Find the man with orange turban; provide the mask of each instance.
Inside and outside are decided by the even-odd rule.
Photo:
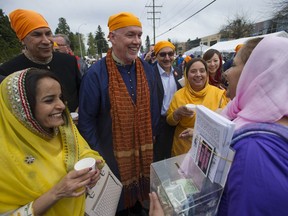
[[[157,91],[153,69],[147,62],[141,60],[138,56],[141,45],[142,25],[138,18],[134,14],[126,12],[123,12],[110,16],[108,23],[109,33],[108,37],[113,47],[108,50],[106,56],[91,66],[83,78],[80,91],[79,112],[79,116],[78,127],[82,135],[88,142],[93,150],[98,150],[114,173],[121,181],[123,185],[123,191],[119,202],[117,215],[130,215],[131,212],[136,215],[141,214],[143,201],[149,200],[150,165],[153,160],[153,134],[155,132],[159,115],[157,104]]]
[[[172,66],[174,60],[175,50],[175,46],[171,42],[162,40],[155,44],[154,49],[155,54],[157,59],[157,64],[153,67],[157,82],[158,103],[159,105],[158,109],[161,114],[158,128],[154,145],[154,162],[166,159],[171,157],[171,150],[172,146],[175,127],[167,124],[166,120],[167,110],[170,104],[172,98],[174,94],[181,86],[177,79],[182,78],[182,74],[181,70],[177,67]]]
[[[80,86],[81,76],[77,65],[77,61],[75,57],[53,51],[53,39],[51,30],[47,22],[42,15],[32,10],[16,9],[9,14],[10,22],[12,28],[15,32],[18,38],[25,47],[23,53],[4,63],[0,67],[0,75],[7,76],[12,73],[27,68],[31,68],[31,67],[50,70],[56,74],[64,87],[64,93],[68,108],[71,112],[76,110],[78,106],[78,93]]]

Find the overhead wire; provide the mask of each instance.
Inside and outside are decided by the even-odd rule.
[[[187,18],[176,25],[172,27],[166,31],[162,33],[159,35],[155,36],[156,38],[161,36],[174,29],[188,20],[203,10],[215,2],[217,0],[214,0],[212,1],[197,11]]]
[[[180,16],[184,14],[183,11],[188,8],[189,9],[188,5],[189,6],[193,1],[189,0],[186,0],[186,2],[182,0],[180,5],[178,1],[174,1],[175,4],[169,4],[167,8],[171,9],[167,12],[168,11],[164,9],[166,9],[167,1],[163,0],[164,1],[160,2],[155,3],[154,1],[156,7],[160,6],[162,8],[160,9],[157,8],[157,14],[159,11],[160,15],[157,15],[156,23],[155,27],[158,28],[171,21],[172,19],[175,23],[175,18],[178,19],[183,19],[179,17],[180,14]],[[149,32],[149,37],[152,37],[153,32]],[[152,7],[152,1],[150,1],[150,3],[149,7]],[[178,8],[178,9],[175,13],[175,8]],[[165,20],[164,24],[163,22],[162,24],[162,20]],[[152,25],[152,20],[150,23],[151,27]],[[181,4],[181,8],[179,10],[179,7]],[[163,7],[164,11],[163,13],[162,9]],[[171,3],[170,1],[169,3]],[[178,3],[178,7],[177,5]],[[184,3],[184,7],[183,5]],[[164,14],[164,18],[163,16]]]
[[[173,6],[171,10],[169,11],[174,11],[173,15],[172,12],[171,13],[169,12],[165,14],[169,14],[169,18],[167,20],[164,16],[162,19],[166,21],[162,22],[161,21],[161,25],[164,25],[172,20],[176,21],[175,20],[175,18],[176,16],[179,20],[179,15],[182,15],[186,13],[184,11],[188,9],[189,11],[190,7],[189,9],[190,4],[194,3],[194,1],[188,0],[187,4],[186,4],[180,8],[176,11],[175,10],[176,7]],[[183,3],[182,1],[181,3]]]

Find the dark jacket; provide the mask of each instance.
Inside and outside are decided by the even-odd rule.
[[[47,64],[39,64],[35,63],[30,60],[23,54],[21,54],[7,62],[3,63],[0,67],[0,76],[7,76],[14,72],[28,68],[34,67],[35,68],[52,70],[50,71],[54,72],[59,79],[63,87],[63,94],[68,103],[68,107],[71,112],[76,110],[78,106],[78,99],[81,79],[81,75],[79,71],[76,58],[67,54],[56,52],[54,52],[52,60]]]

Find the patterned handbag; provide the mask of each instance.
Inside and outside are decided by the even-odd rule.
[[[87,195],[86,200],[85,216],[114,216],[116,212],[121,193],[123,187],[121,183],[117,178],[112,172],[107,164],[105,164],[101,171],[101,176],[99,180],[95,186],[90,190],[90,195]]]

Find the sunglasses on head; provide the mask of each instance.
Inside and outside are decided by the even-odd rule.
[[[161,57],[166,57],[167,54],[170,58],[171,57],[174,56],[174,52],[160,52],[159,55]]]

